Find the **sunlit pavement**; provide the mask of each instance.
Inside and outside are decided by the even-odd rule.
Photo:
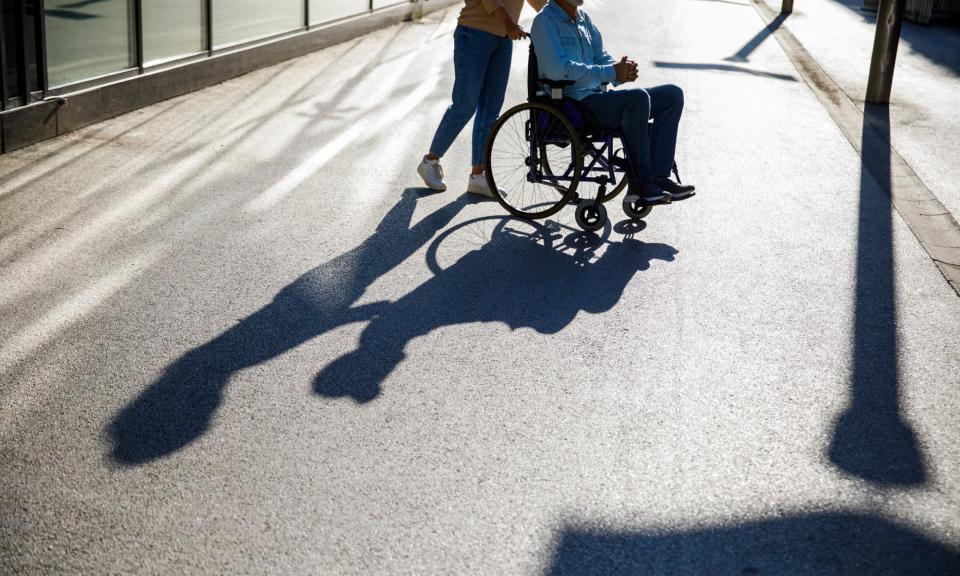
[[[640,63],[641,86],[676,82],[687,93],[679,159],[681,175],[699,186],[696,198],[654,211],[643,226],[630,226],[613,203],[611,224],[596,238],[576,233],[571,209],[536,225],[507,219],[497,203],[465,197],[470,138],[463,135],[444,161],[451,191],[428,195],[413,171],[450,96],[453,9],[136,112],[0,159],[0,573],[693,574],[957,574],[960,565],[960,301],[821,105],[746,0],[589,0],[586,5],[613,55],[629,54]],[[508,107],[524,99],[526,44],[517,44]]]

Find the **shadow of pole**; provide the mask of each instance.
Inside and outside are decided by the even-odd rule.
[[[550,564],[544,573],[550,576],[649,576],[673,574],[694,575],[739,575],[743,576],[824,574],[858,576],[950,576],[960,573],[960,553],[955,546],[938,541],[908,526],[896,523],[880,516],[845,512],[832,512],[783,516],[715,526],[700,526],[676,530],[641,530],[633,531],[597,530],[589,527],[571,526],[558,533]]]
[[[829,450],[830,460],[842,470],[870,482],[888,485],[917,485],[925,482],[927,476],[922,454],[911,426],[900,415],[900,401],[895,281],[892,226],[893,212],[889,196],[891,188],[890,124],[888,107],[867,105],[862,136],[862,158],[859,208],[851,404],[838,420]]]
[[[792,75],[759,71],[728,64],[702,63],[686,63],[654,61],[654,65],[659,68],[667,68],[732,72],[789,81],[798,81]],[[781,12],[769,25],[765,26],[735,54],[724,59],[726,62],[747,63],[750,55],[769,37],[779,28],[789,15]]]
[[[752,38],[735,54],[725,59],[726,61],[735,62],[747,62],[750,55],[769,37],[779,28],[790,14],[781,13],[767,26],[764,27]]]

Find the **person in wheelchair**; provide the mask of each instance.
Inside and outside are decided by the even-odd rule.
[[[576,101],[590,113],[601,129],[618,131],[625,149],[627,160],[625,170],[628,183],[628,192],[625,201],[648,205],[668,203],[693,196],[694,186],[678,184],[669,178],[674,162],[679,123],[683,107],[683,91],[675,85],[663,85],[647,89],[635,88],[605,92],[605,84],[618,85],[635,81],[639,75],[637,65],[625,56],[618,62],[604,49],[601,34],[584,10],[579,9],[584,0],[550,0],[535,18],[530,34],[534,45],[541,78],[571,82],[563,88],[563,96]]]

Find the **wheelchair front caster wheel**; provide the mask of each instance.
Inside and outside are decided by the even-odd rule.
[[[640,220],[649,215],[652,210],[652,206],[629,202],[625,200],[622,203],[622,207],[625,215],[634,220]]]
[[[576,209],[576,221],[579,227],[585,231],[592,232],[601,229],[606,222],[607,216],[605,207],[601,204],[594,206],[594,200],[583,200]]]

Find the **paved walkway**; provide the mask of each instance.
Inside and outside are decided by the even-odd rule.
[[[654,211],[643,228],[616,220],[598,239],[575,233],[570,210],[536,226],[507,219],[497,204],[465,197],[469,138],[461,138],[445,160],[451,192],[428,195],[412,171],[449,97],[454,10],[383,31],[0,158],[0,573],[669,574],[955,574],[960,564],[960,301],[776,42],[756,40],[764,26],[754,7],[731,1],[592,0],[587,6],[612,52],[639,60],[642,84],[680,83],[687,94],[679,163],[702,192],[690,202]],[[508,104],[523,101],[525,46],[518,44]]]
[[[960,164],[956,159],[960,157],[960,117],[956,112],[960,90],[960,27],[923,26],[905,22],[902,31],[890,108],[890,137],[893,145],[925,183],[955,216],[960,215]],[[866,89],[877,14],[860,10],[861,0],[804,0],[795,4],[796,10],[784,23],[832,78],[862,108]],[[765,0],[772,8],[779,9],[779,2]]]

